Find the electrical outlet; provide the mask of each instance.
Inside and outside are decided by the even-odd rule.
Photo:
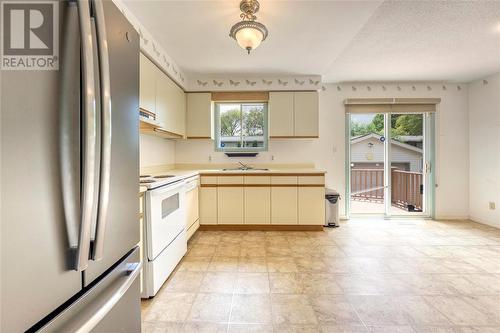
[[[271,155],[271,161],[274,161],[275,158],[274,155]]]
[[[208,157],[209,162],[213,161],[212,160],[212,156],[210,154]]]
[[[489,202],[489,208],[490,210],[494,210],[496,209],[496,205],[495,202]]]

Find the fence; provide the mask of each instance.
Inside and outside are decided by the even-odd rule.
[[[391,192],[391,197],[392,205],[405,209],[412,207],[417,211],[422,209],[422,193],[421,189],[422,185],[423,177],[422,173],[398,170],[393,168],[391,171],[391,181],[392,185]],[[351,169],[351,196],[353,200],[383,203],[384,199],[384,169]]]

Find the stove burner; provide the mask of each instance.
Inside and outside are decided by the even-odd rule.
[[[153,179],[140,179],[140,183],[152,183],[157,182]]]
[[[154,178],[159,178],[159,179],[163,178],[167,178],[176,177],[173,175],[157,175],[159,176],[154,176]]]
[[[151,175],[140,175],[140,178],[146,178],[151,177]]]

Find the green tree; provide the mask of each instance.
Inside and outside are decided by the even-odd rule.
[[[241,127],[241,114],[239,109],[231,109],[233,110],[226,111],[220,115],[220,121],[221,125],[220,130],[222,136],[236,136],[240,135]]]
[[[244,116],[243,120],[244,134],[250,136],[254,136],[263,135],[264,131],[264,121],[262,109],[256,107],[249,110]]]

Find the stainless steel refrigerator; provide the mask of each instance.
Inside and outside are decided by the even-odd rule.
[[[140,290],[138,274],[140,270],[138,209],[139,141],[138,99],[139,93],[139,35],[112,1],[79,1],[58,1],[60,70],[1,70],[1,81],[1,332],[43,331],[52,332],[140,332]]]

